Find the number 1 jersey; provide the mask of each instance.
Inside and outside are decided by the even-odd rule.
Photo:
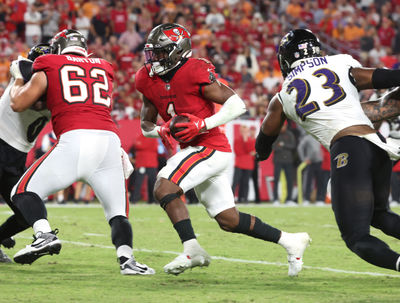
[[[283,106],[284,112],[288,118],[292,119],[312,135],[329,150],[330,143],[335,134],[341,130],[350,126],[357,125],[368,125],[373,128],[372,124],[363,111],[361,106],[357,89],[354,84],[350,72],[351,67],[361,67],[360,63],[354,59],[349,55],[342,54],[331,56],[309,58],[297,61],[297,64],[285,80],[280,91],[277,95]]]
[[[47,106],[51,113],[51,119],[54,131],[57,137],[68,131],[76,129],[93,129],[113,131],[118,134],[117,128],[110,115],[112,104],[113,78],[113,69],[111,64],[105,60],[98,58],[89,58],[73,55],[45,55],[37,58],[33,65],[33,72],[43,71],[46,74],[48,85],[46,94]]]

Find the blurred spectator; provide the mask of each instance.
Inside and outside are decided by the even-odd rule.
[[[8,76],[9,72],[10,62],[7,57],[3,56],[5,55],[0,55],[0,83],[5,84],[8,82]]]
[[[90,19],[84,14],[82,10],[78,10],[77,15],[77,17],[75,21],[75,26],[76,30],[80,31],[86,38],[87,39],[89,39],[90,25],[91,27]]]
[[[225,19],[223,15],[218,10],[218,8],[215,2],[211,2],[210,12],[207,15],[205,19],[205,23],[209,26],[211,30],[216,31],[218,31],[219,27],[224,24],[225,24]]]
[[[149,138],[145,137],[140,133],[136,139],[133,145],[132,149],[130,153],[132,158],[135,169],[132,177],[134,181],[131,185],[132,192],[130,200],[135,203],[139,201],[141,197],[141,190],[143,182],[147,175],[147,198],[148,196],[147,203],[154,203],[153,190],[158,170],[158,142],[156,138]]]
[[[43,33],[42,42],[44,43],[48,43],[55,34],[59,32],[59,21],[60,15],[52,2],[48,2],[46,10],[43,11],[42,16],[42,35]]]
[[[111,28],[113,35],[115,35],[119,38],[123,32],[125,32],[127,29],[128,14],[125,8],[124,9],[124,5],[123,1],[116,1],[116,6],[111,11],[111,15],[110,19],[111,23]]]
[[[108,14],[108,10],[104,7],[100,9],[100,10],[91,20],[91,25],[89,39],[91,41],[95,40],[96,37],[100,37],[102,41],[103,45],[105,43],[107,38],[109,37],[111,30],[110,26],[110,22]]]
[[[321,144],[309,134],[306,134],[300,138],[299,144],[297,148],[298,154],[301,161],[306,163],[307,165],[304,171],[304,186],[303,205],[309,205],[311,201],[311,195],[314,188],[317,190],[315,205],[324,205],[325,198],[323,188],[322,190],[323,184],[322,167],[321,167],[323,156],[321,148]]]
[[[295,205],[296,203],[292,200],[293,188],[294,184],[295,164],[296,139],[294,135],[288,128],[287,122],[285,122],[278,137],[274,143],[273,148],[274,154],[273,158],[274,170],[274,186],[273,190],[274,200],[274,204],[279,204],[280,198],[278,194],[278,187],[280,179],[281,172],[283,169],[286,179],[286,186],[287,184],[286,192],[287,194],[285,203],[288,205]]]
[[[118,41],[120,45],[125,46],[125,44],[128,48],[130,52],[135,52],[135,51],[144,41],[143,37],[136,31],[136,23],[132,21],[129,21],[127,25],[127,29],[121,35]]]
[[[237,201],[240,203],[247,202],[248,200],[249,182],[251,176],[254,169],[255,142],[255,138],[250,138],[250,132],[249,127],[245,125],[240,125],[240,135],[235,139],[233,148],[235,155],[235,160],[233,182],[232,189],[235,194],[237,187],[238,189],[238,197]]]
[[[259,68],[256,56],[254,54],[251,50],[250,46],[246,45],[245,47],[240,49],[235,62],[235,69],[238,73],[242,71],[242,66],[246,66],[248,71],[251,75],[253,77],[255,76],[259,69]]]
[[[24,15],[24,21],[26,25],[25,31],[25,35],[26,43],[27,44],[29,48],[38,43],[41,42],[42,30],[41,31],[42,16],[37,10],[36,6],[32,5],[29,5],[27,11]]]
[[[252,172],[251,177],[253,184],[255,196],[254,202],[256,203],[260,203],[261,201],[260,197],[259,184],[259,164],[257,160],[253,157],[254,164],[254,168]],[[250,133],[249,135],[250,139],[254,139],[258,136],[257,135],[257,130],[255,126],[251,126],[250,129]],[[254,140],[254,144],[255,144],[255,140]]]

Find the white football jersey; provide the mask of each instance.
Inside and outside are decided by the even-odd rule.
[[[361,67],[360,63],[349,55],[342,54],[331,56],[319,57],[303,59],[295,62],[295,67],[287,77],[284,82],[281,90],[277,95],[283,106],[283,110],[287,117],[293,120],[305,130],[316,138],[323,146],[329,150],[330,143],[333,137],[342,129],[355,125],[367,125],[373,127],[371,122],[362,110],[357,89],[350,78],[349,71],[351,67]]]
[[[21,112],[14,112],[11,108],[10,90],[15,80],[12,78],[9,84],[3,94],[0,100],[0,138],[8,144],[18,150],[27,153],[32,148],[39,133],[49,120],[50,116],[50,112],[48,110],[36,111],[28,109],[28,110]]]

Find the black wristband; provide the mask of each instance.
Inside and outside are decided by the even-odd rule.
[[[278,136],[269,136],[265,135],[260,129],[260,131],[256,139],[255,147],[256,149],[256,158],[258,161],[262,161],[267,159],[271,153],[272,151],[272,145]]]
[[[375,69],[372,75],[372,85],[374,89],[386,89],[388,88],[400,86],[400,70],[396,70],[380,68],[376,68],[378,69]]]

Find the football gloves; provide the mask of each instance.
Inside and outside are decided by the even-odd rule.
[[[189,118],[189,122],[177,123],[175,127],[180,128],[180,127],[185,128],[185,129],[175,134],[175,136],[179,138],[182,142],[189,142],[193,140],[197,135],[206,131],[206,125],[204,119],[198,117],[187,113],[180,114]]]
[[[160,128],[158,131],[159,136],[161,139],[164,145],[167,149],[168,151],[172,151],[173,149],[172,141],[169,126],[170,124],[172,119],[169,120],[169,121],[160,126]]]
[[[18,59],[13,61],[12,62],[10,66],[10,72],[11,76],[15,79],[24,79],[20,67],[20,62],[23,61],[27,61],[31,62],[32,61],[21,56],[18,56]]]

